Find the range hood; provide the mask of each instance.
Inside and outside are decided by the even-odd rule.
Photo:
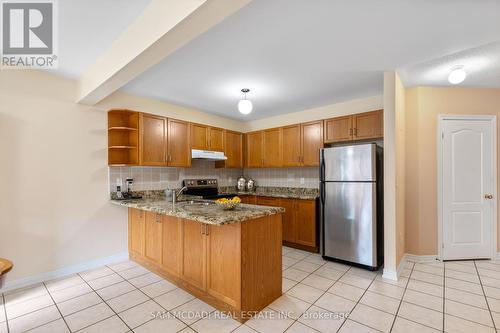
[[[227,158],[224,154],[223,152],[192,149],[192,159],[198,159],[214,161],[227,160]]]

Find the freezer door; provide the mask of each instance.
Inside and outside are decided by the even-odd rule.
[[[324,236],[323,255],[330,257],[357,263],[374,267],[377,266],[376,239],[376,183],[347,183],[334,182],[330,183],[323,183],[324,197],[324,202],[322,220]]]
[[[321,150],[321,154],[320,177],[322,181],[376,181],[376,144],[364,144],[360,145],[342,146],[330,148],[325,148]]]

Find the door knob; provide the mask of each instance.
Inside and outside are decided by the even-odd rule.
[[[491,194],[485,194],[484,197],[486,199],[493,199],[493,195]]]

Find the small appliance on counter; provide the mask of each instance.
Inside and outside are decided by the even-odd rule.
[[[244,191],[245,191],[246,183],[246,179],[243,177],[239,177],[237,181],[237,190],[241,192]]]
[[[131,188],[133,184],[133,180],[132,178],[128,178],[126,179],[126,183],[127,187],[126,192],[121,191],[122,183],[122,179],[118,177],[117,182],[117,190],[116,194],[117,200],[125,200],[138,199],[142,199],[142,195],[134,195],[132,191],[131,192]]]
[[[255,187],[256,185],[254,180],[253,179],[249,179],[246,184],[246,187],[247,191],[251,192],[255,191]]]
[[[219,194],[218,189],[218,184],[217,179],[184,179],[183,182],[183,186],[186,187],[184,194],[191,195],[200,196],[204,199],[208,199],[209,200],[213,199],[226,198],[233,198],[236,194]]]
[[[320,150],[320,232],[321,253],[323,257],[357,264],[373,270],[377,269],[383,263],[383,183],[382,148],[373,143],[355,145],[337,146]]]

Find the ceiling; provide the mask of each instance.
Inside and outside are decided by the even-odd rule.
[[[59,14],[58,30],[59,40],[59,67],[54,73],[72,78],[78,78],[111,44],[133,21],[143,10],[151,0],[135,0],[131,1],[115,0],[63,0],[57,2]]]
[[[123,87],[126,91],[240,120],[251,120],[383,93],[383,71],[398,70],[406,86],[425,85],[447,85],[446,79],[450,69],[460,61],[470,73],[463,86],[500,87],[499,65],[500,17],[500,1],[496,0],[383,0],[253,0],[250,4],[191,42]],[[124,1],[114,0],[99,1],[67,0],[60,2],[60,27],[61,41],[60,73],[69,76],[79,76],[133,20],[149,2],[145,0]],[[237,113],[236,106],[243,88],[252,89],[248,96],[254,103],[254,111],[247,116]],[[482,65],[470,65],[474,61]]]

